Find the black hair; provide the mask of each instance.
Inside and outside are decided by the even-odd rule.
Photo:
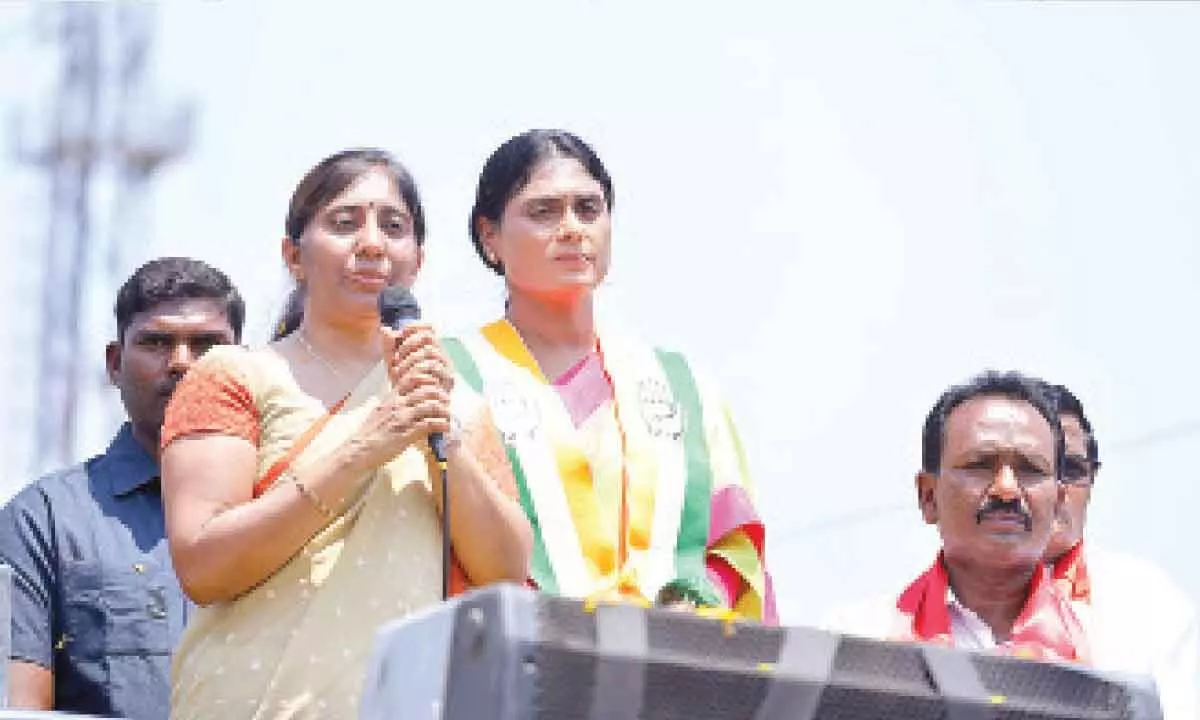
[[[498,223],[506,205],[528,182],[535,168],[546,159],[554,157],[570,158],[579,161],[593,178],[602,186],[606,203],[611,212],[614,202],[612,182],[601,160],[591,147],[575,135],[564,130],[533,129],[511,138],[498,147],[486,161],[480,175],[475,202],[470,214],[469,231],[475,250],[484,264],[498,274],[504,274],[500,264],[489,259],[482,245],[479,226],[480,218]]]
[[[148,311],[165,302],[185,300],[208,299],[220,301],[224,306],[224,314],[234,332],[235,339],[240,341],[245,315],[244,301],[228,277],[219,270],[202,261],[185,257],[165,257],[149,261],[137,269],[118,291],[115,306],[118,341],[123,342],[126,331],[136,315]]]
[[[1047,384],[1048,393],[1056,402],[1057,410],[1060,415],[1070,415],[1078,418],[1082,429],[1086,436],[1087,450],[1087,459],[1094,468],[1099,467],[1100,463],[1097,442],[1090,422],[1086,415],[1081,401],[1064,385]]]
[[[365,174],[373,170],[384,169],[395,183],[399,193],[412,215],[414,236],[418,245],[422,245],[426,235],[425,215],[416,184],[407,168],[388,152],[374,148],[355,148],[341,151],[323,159],[307,172],[293,192],[285,222],[286,236],[297,242],[318,212]]]
[[[928,414],[924,423],[922,437],[922,469],[926,472],[940,474],[945,437],[945,425],[954,409],[972,398],[989,395],[998,395],[1027,402],[1035,408],[1050,424],[1055,437],[1055,477],[1061,478],[1065,442],[1056,403],[1044,382],[1015,371],[1002,372],[986,371],[961,384],[953,385],[942,394]]]
[[[303,319],[304,301],[304,290],[302,285],[296,284],[289,293],[282,311],[273,331],[271,340],[275,341],[280,340],[298,329]]]

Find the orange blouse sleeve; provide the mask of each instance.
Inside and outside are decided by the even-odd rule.
[[[178,384],[168,405],[161,434],[161,447],[165,447],[179,437],[200,434],[218,434],[242,437],[257,447],[259,441],[260,415],[243,370],[225,358],[224,348],[217,348],[200,360]]]

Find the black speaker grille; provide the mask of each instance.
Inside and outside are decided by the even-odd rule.
[[[672,665],[653,662],[648,669],[642,716],[648,720],[689,720],[693,718],[751,718],[761,703],[767,689],[767,679],[759,674],[733,670],[715,673],[711,667],[700,665]]]
[[[852,687],[833,685],[825,690],[822,694],[817,716],[823,720],[874,720],[878,719],[941,720],[945,717],[945,709],[940,699],[932,696],[914,695],[892,692],[884,692],[877,688],[858,686]]]
[[[835,658],[832,676],[833,681],[842,685],[871,687],[923,697],[936,698],[937,694],[918,647],[905,644],[883,644],[853,637],[845,637],[840,642]]]
[[[764,697],[769,680],[758,668],[765,663],[774,663],[779,657],[781,636],[776,633],[743,632],[741,627],[690,616],[655,613],[647,616],[647,637],[653,660],[648,667],[643,717],[649,720],[672,720],[688,718],[733,718],[752,717]]]
[[[985,687],[994,694],[1004,696],[1006,700],[1019,699],[1021,704],[1031,709],[1053,714],[1058,713],[1071,717],[1126,718],[1131,716],[1129,694],[1117,684],[1081,675],[1064,666],[1048,663],[1023,662],[1012,658],[978,655],[971,658]],[[1032,717],[1020,714],[1015,710],[1003,710],[1001,716],[1009,718]]]
[[[534,704],[537,718],[544,720],[588,720],[594,697],[594,679],[598,660],[594,652],[576,648],[544,644],[537,647],[532,656],[536,672],[534,680]]]
[[[782,643],[782,636],[779,632],[760,627],[747,625],[733,625],[688,615],[655,613],[647,615],[647,637],[649,646],[655,657],[665,660],[677,660],[717,669],[757,669],[761,663],[774,663],[778,660]]]
[[[640,718],[647,720],[698,720],[754,717],[774,682],[794,682],[768,669],[779,660],[785,631],[753,625],[730,625],[697,617],[650,613],[646,616],[647,654],[639,660],[601,659],[596,650],[595,615],[561,599],[538,602],[539,635],[525,653],[525,662],[533,681],[534,710],[528,716],[548,720],[588,720],[595,700],[597,669],[602,661],[643,664],[645,681]],[[820,697],[817,716],[823,720],[871,720],[889,718],[942,720],[947,717],[947,699],[942,697],[928,671],[921,647],[844,636],[839,642],[828,681]],[[977,702],[991,705],[986,716],[1000,720],[1124,720],[1132,717],[1130,694],[1119,684],[1088,676],[1066,667],[987,655],[971,656],[985,690],[995,698],[981,698]]]

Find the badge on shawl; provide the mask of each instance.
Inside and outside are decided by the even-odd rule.
[[[676,441],[683,435],[683,418],[681,410],[666,384],[654,378],[640,380],[638,388],[638,396],[641,413],[650,434],[655,437],[666,437]]]
[[[522,394],[514,385],[505,383],[496,388],[492,395],[491,407],[495,423],[501,434],[503,442],[510,445],[514,444],[519,440],[532,440],[537,433],[540,426],[540,412],[535,402]]]

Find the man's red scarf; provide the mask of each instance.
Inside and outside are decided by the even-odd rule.
[[[1091,585],[1083,549],[1083,541],[1080,540],[1053,564],[1051,574],[1055,584],[1063,595],[1071,600],[1091,604]]]
[[[1001,652],[1021,657],[1045,660],[1065,660],[1087,662],[1087,645],[1085,635],[1069,601],[1050,579],[1048,570],[1041,565],[1034,574],[1026,603],[1013,626],[1010,639],[998,647]],[[909,622],[912,634],[901,639],[929,642],[954,646],[947,600],[949,585],[943,556],[940,552],[936,562],[903,592],[897,602],[897,608]]]

